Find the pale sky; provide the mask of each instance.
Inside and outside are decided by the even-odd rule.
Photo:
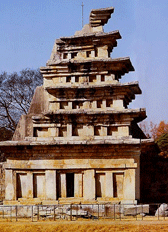
[[[103,8],[112,6],[116,9],[108,23],[104,28],[105,32],[119,30],[122,37],[118,42],[118,47],[114,48],[111,58],[124,57],[129,56],[136,71],[125,75],[122,79],[122,82],[134,81],[138,80],[142,91],[142,95],[138,95],[129,108],[146,108],[148,120],[158,124],[162,120],[168,121],[168,99],[167,95],[168,89],[168,6],[168,0],[87,0],[83,0],[84,8],[84,24],[89,23],[89,16],[91,9]],[[0,73],[4,71],[11,73],[15,71],[18,72],[25,68],[38,68],[45,65],[50,56],[51,51],[55,40],[62,36],[72,36],[77,30],[81,30],[82,24],[82,0],[0,0],[0,55]]]

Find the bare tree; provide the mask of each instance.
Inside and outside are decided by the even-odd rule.
[[[27,113],[36,87],[42,84],[42,76],[39,70],[25,69],[19,72],[19,74],[15,72],[11,74],[7,74],[6,72],[0,74],[0,128],[5,128],[8,130],[14,131],[21,115]]]

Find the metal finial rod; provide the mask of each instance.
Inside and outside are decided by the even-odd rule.
[[[82,5],[82,29],[83,27],[83,8],[84,6],[83,1],[81,7]]]

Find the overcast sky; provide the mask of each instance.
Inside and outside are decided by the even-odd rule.
[[[122,78],[122,82],[134,81],[138,80],[143,94],[136,97],[136,98],[130,106],[132,108],[146,108],[148,120],[158,124],[162,120],[168,121],[168,0],[87,0],[83,0],[84,8],[84,24],[89,23],[89,16],[91,9],[110,7],[114,7],[115,11],[108,23],[104,28],[105,32],[119,30],[122,37],[118,42],[118,47],[114,48],[111,58],[124,57],[129,56],[136,71],[126,75]],[[55,39],[64,36],[70,36],[74,34],[76,30],[81,30],[82,24],[82,0],[0,0],[0,72],[5,71],[11,73],[15,71],[18,72],[25,68],[38,68],[45,65],[50,55]]]

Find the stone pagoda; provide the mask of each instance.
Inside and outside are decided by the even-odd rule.
[[[43,86],[37,88],[34,95],[28,114],[22,116],[19,122],[12,141],[0,142],[0,148],[5,158],[4,166],[5,174],[5,195],[4,204],[48,204],[67,203],[136,203],[140,198],[140,156],[153,141],[147,140],[137,123],[146,118],[145,109],[129,109],[128,105],[135,98],[135,94],[141,94],[138,82],[120,83],[120,79],[124,74],[134,70],[129,57],[113,59],[110,57],[113,48],[117,46],[117,40],[121,38],[119,31],[104,33],[103,28],[113,13],[114,7],[100,9],[92,10],[90,14],[89,24],[85,25],[81,31],[77,31],[73,37],[63,37],[56,40],[49,60],[46,66],[40,69],[43,76]]]

